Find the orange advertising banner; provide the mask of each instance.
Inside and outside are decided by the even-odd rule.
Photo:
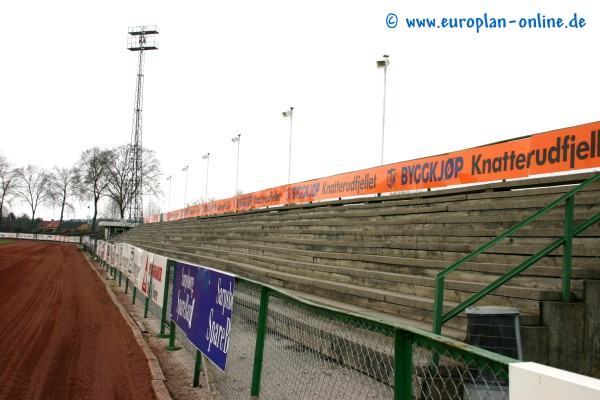
[[[421,189],[425,189],[527,177],[535,175],[600,167],[600,121],[583,125],[561,129],[460,151],[341,174],[259,191],[227,199],[220,200],[162,214],[162,220],[166,221],[290,204],[311,202],[338,198]],[[144,218],[146,223],[160,222],[161,214]]]

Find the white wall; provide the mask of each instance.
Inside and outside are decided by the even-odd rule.
[[[573,399],[578,400],[600,400],[600,380],[531,362],[509,364],[509,374],[510,386],[509,388],[510,400],[530,400],[534,399],[555,400]]]

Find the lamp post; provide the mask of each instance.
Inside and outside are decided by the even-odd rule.
[[[171,189],[172,177],[170,174],[166,179],[168,182],[169,180],[169,187],[168,204],[168,211],[172,211],[170,209],[170,203]]]
[[[185,183],[184,190],[184,201],[183,208],[187,207],[186,206],[186,200],[187,184],[188,172],[189,166],[185,166],[185,167],[181,169],[186,173]]]
[[[209,164],[210,158],[209,160],[210,154],[211,153],[208,153],[204,155],[203,154],[202,158],[207,160],[207,171],[206,182],[205,195],[207,202],[208,200],[208,187],[209,169]]]
[[[385,127],[385,123],[386,101],[386,82],[387,68],[389,64],[389,55],[383,55],[384,59],[377,62],[377,68],[384,70],[384,79],[383,102],[383,108],[382,129],[381,152],[381,166],[384,162],[384,147]]]
[[[290,107],[290,109],[286,111],[282,112],[283,117],[285,118],[289,117],[290,119],[290,129],[289,146],[288,167],[288,187],[290,183],[291,167],[291,160],[292,142],[293,112],[293,108],[295,107]]]
[[[231,139],[233,143],[237,143],[237,156],[236,177],[236,184],[234,196],[238,196],[238,187],[239,167],[239,156],[240,152],[241,134],[239,134]]]

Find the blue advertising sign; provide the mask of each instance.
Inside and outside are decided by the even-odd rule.
[[[204,267],[176,262],[176,274],[173,289],[173,299],[171,309],[171,319],[183,330],[190,341],[208,358],[223,371],[225,370],[231,327],[231,323],[235,277],[231,275]]]

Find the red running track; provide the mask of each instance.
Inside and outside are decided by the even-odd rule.
[[[106,291],[106,285],[74,244],[18,241],[0,246],[0,399],[155,399],[147,359],[135,339],[132,332]]]

